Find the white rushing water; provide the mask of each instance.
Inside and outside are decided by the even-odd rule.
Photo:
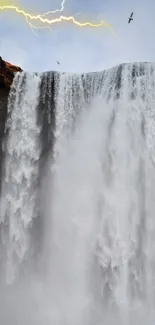
[[[111,93],[110,101],[107,103],[111,81],[115,76],[115,69],[107,77],[103,91],[103,95],[95,99],[91,106],[85,110],[78,122],[78,127],[66,141],[56,163],[57,167],[55,176],[52,182],[52,196],[50,220],[49,224],[51,253],[49,260],[50,268],[50,301],[53,307],[50,315],[52,324],[116,324],[142,324],[153,324],[154,320],[154,228],[155,224],[153,215],[155,206],[154,195],[154,139],[155,123],[153,111],[154,107],[155,73],[151,71],[154,66],[146,66],[144,70],[144,76],[138,76],[133,87],[132,80],[132,65],[126,65],[123,71],[120,97],[116,102],[114,84]]]
[[[0,306],[4,306],[3,311],[0,315],[2,323],[9,324],[39,325],[154,325],[155,319],[155,194],[155,66],[151,64],[144,64],[142,73],[141,65],[137,63],[135,69],[137,76],[133,81],[133,64],[123,65],[120,89],[119,95],[116,86],[117,67],[104,74],[104,80],[100,74],[97,79],[97,83],[92,77],[91,86],[94,99],[85,103],[81,78],[69,75],[61,75],[57,85],[57,96],[55,115],[56,120],[55,141],[53,150],[55,169],[49,170],[48,185],[50,201],[44,208],[45,233],[43,254],[38,272],[32,271],[30,283],[26,277],[23,282],[15,284],[9,292],[9,303],[6,288],[0,296]],[[22,213],[18,214],[18,227],[16,212],[13,208],[18,199],[15,195],[9,199],[12,208],[8,213],[9,225],[13,223],[13,236],[18,228],[18,241],[12,239],[9,228],[9,236],[5,237],[7,250],[7,258],[21,244],[29,239],[27,229],[30,222],[35,216],[35,188],[32,176],[38,174],[39,140],[40,129],[36,122],[36,109],[38,94],[39,77],[29,77],[25,87],[29,93],[22,96],[27,102],[22,107],[22,116],[30,122],[20,126],[20,136],[16,131],[17,123],[8,137],[7,148],[16,153],[20,148],[15,144],[22,139],[23,128],[32,144],[30,154],[26,145],[20,153],[20,165],[17,159],[10,162],[10,156],[6,155],[5,165],[6,175],[10,171],[10,180],[14,174],[16,178],[23,170],[23,163],[28,176],[23,184],[18,183],[19,188],[20,207],[24,217],[24,223],[22,217]],[[2,205],[8,211],[8,194],[10,198],[10,184],[3,178]],[[26,193],[31,193],[31,189],[34,195],[30,206],[23,199]],[[77,95],[73,101],[73,92],[75,83],[81,93],[80,104]],[[31,246],[24,245],[25,250],[20,256],[20,264],[25,254],[31,254]],[[22,158],[26,154],[29,158],[27,164],[32,159],[31,169],[26,168]],[[98,86],[101,90],[100,95],[94,96]],[[4,220],[4,212],[1,216],[2,231]],[[20,107],[16,104],[12,113]],[[16,114],[12,120],[12,126],[15,122]],[[52,167],[53,161],[50,157],[49,163]],[[33,138],[30,131],[32,123]],[[19,259],[16,264],[18,270]],[[33,91],[30,97],[33,82]],[[16,97],[19,93],[17,88]]]
[[[5,261],[5,266],[4,271],[8,282],[12,282],[18,270],[18,266],[26,259],[30,252],[29,231],[32,225],[32,221],[37,215],[37,209],[35,205],[35,200],[37,188],[37,180],[39,167],[40,145],[39,140],[40,128],[37,124],[37,113],[36,108],[38,104],[39,96],[39,91],[40,77],[22,73],[15,76],[10,95],[8,107],[8,116],[6,124],[6,130],[8,133],[4,147],[5,156],[3,174],[1,209],[0,223],[1,225],[1,250],[4,250],[5,256],[2,255]]]

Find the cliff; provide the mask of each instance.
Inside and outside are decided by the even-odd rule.
[[[8,93],[14,77],[14,74],[19,71],[21,72],[23,70],[19,67],[11,64],[11,63],[4,61],[0,56],[0,94],[6,92],[4,93]]]

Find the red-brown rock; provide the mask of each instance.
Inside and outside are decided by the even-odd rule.
[[[0,56],[0,93],[4,92],[8,92],[12,83],[14,77],[14,73],[19,71],[20,72],[23,70],[19,67],[11,64],[11,63],[4,61]]]

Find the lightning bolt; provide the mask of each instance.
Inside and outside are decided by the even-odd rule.
[[[39,36],[35,33],[37,32],[34,32],[34,29],[39,29],[37,28],[41,29],[45,29],[45,28],[50,30],[51,33],[52,31],[52,30],[50,26],[45,26],[47,25],[43,26],[34,26],[29,20],[28,22],[28,17],[26,17],[26,21],[29,25],[33,33],[37,36]],[[61,8],[59,9],[49,11],[43,14],[42,14],[38,16],[43,17],[50,14],[54,14],[58,12],[62,12],[64,10],[65,0],[63,0],[61,4]]]
[[[106,27],[114,34],[115,34],[112,28],[108,23],[103,20],[96,24],[88,21],[84,22],[81,22],[77,20],[72,16],[64,16],[62,15],[56,18],[50,19],[44,17],[50,14],[54,14],[58,12],[62,12],[64,10],[65,0],[63,0],[61,4],[61,8],[54,11],[49,11],[43,14],[41,14],[33,15],[29,13],[24,11],[24,10],[17,7],[18,6],[10,5],[0,5],[0,10],[11,10],[16,12],[21,15],[25,17],[26,21],[31,28],[50,28],[51,30],[51,26],[54,24],[57,24],[63,22],[70,22],[74,24],[79,27],[90,27],[95,28],[102,27]],[[32,21],[38,21],[42,23],[44,25],[42,26],[37,26],[37,27],[32,24]]]
[[[63,0],[61,4],[61,8],[59,9],[57,9],[53,11],[49,11],[39,16],[42,17],[43,17],[50,14],[54,14],[58,12],[62,12],[64,10],[65,0]]]
[[[52,31],[51,27],[46,25],[44,26],[34,26],[29,20],[28,22],[28,17],[26,17],[26,21],[29,25],[33,33],[37,36],[39,35],[35,33],[37,32],[34,32],[34,29],[45,29],[45,28],[50,30],[51,33]],[[65,0],[63,0],[61,4],[61,8],[59,9],[49,11],[43,14],[42,14],[38,16],[43,17],[50,14],[54,14],[58,12],[62,12],[64,10]]]

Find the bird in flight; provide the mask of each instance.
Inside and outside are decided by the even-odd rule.
[[[129,23],[133,20],[132,16],[133,18],[133,11],[128,19],[128,23]]]
[[[58,60],[57,63],[58,64],[60,65],[60,62]]]

